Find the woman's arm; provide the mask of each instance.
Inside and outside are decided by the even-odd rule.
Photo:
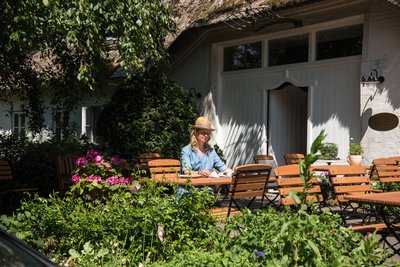
[[[181,149],[181,159],[180,157],[181,165],[181,173],[184,174],[191,174],[192,166],[190,156],[190,151],[187,146]]]
[[[212,153],[212,157],[211,157],[213,160],[213,167],[219,171],[219,172],[223,172],[229,170],[230,170],[226,165],[220,158],[217,153],[216,153],[214,149],[209,153]]]

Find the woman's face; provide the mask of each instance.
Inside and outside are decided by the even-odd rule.
[[[195,135],[198,142],[200,142],[205,143],[209,141],[211,133],[211,131],[206,129],[199,129],[197,130]]]

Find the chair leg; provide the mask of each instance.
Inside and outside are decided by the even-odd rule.
[[[277,204],[275,203],[279,196],[279,194],[274,194],[274,196],[275,197],[271,198],[268,196],[268,192],[266,191],[264,195],[265,199],[268,201],[265,205],[265,207],[269,206],[273,206],[276,210],[280,210],[281,206],[280,202],[279,204]]]

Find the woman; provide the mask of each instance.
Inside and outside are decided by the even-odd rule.
[[[220,172],[231,173],[234,171],[228,168],[225,164],[220,158],[212,147],[208,143],[210,139],[212,131],[214,131],[208,118],[201,116],[196,121],[192,128],[190,136],[190,144],[182,148],[181,155],[181,165],[182,173],[190,175],[200,175],[205,177],[209,177],[213,168],[214,168]]]

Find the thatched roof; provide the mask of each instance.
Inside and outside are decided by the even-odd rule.
[[[247,0],[217,0],[213,1],[205,0],[182,0],[178,1],[174,0],[164,0],[171,6],[172,12],[172,17],[176,24],[177,28],[175,34],[168,36],[166,41],[166,45],[169,46],[174,43],[181,33],[194,28],[199,28],[220,23],[228,19],[235,14],[238,16],[245,15],[249,12],[255,12],[268,9],[277,10],[298,5],[304,4],[308,2],[314,2],[319,0],[255,0],[251,1]]]
[[[325,0],[216,0],[212,1],[206,0],[165,0],[171,7],[173,12],[172,15],[177,27],[176,33],[167,37],[166,46],[173,50],[178,47],[189,38],[200,31],[200,29],[226,22],[230,20],[239,20],[244,17],[269,12],[275,13],[290,8],[306,5]],[[385,0],[388,2],[400,8],[400,0]],[[280,23],[278,20],[274,21],[272,17],[270,19],[271,25],[275,22]],[[290,18],[281,18],[290,21]]]

